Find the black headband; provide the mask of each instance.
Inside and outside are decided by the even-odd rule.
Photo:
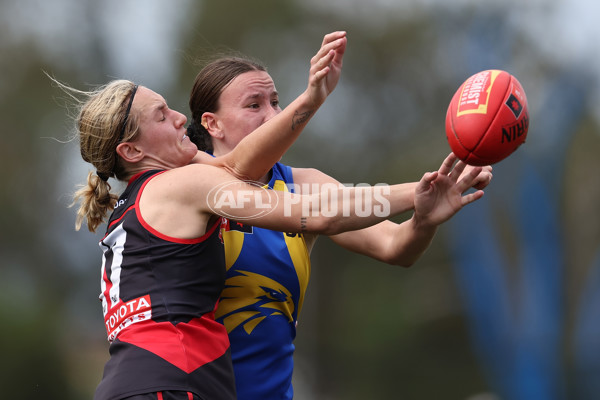
[[[138,88],[138,87],[137,83],[133,88],[129,102],[126,111],[125,116],[121,124],[120,129],[119,139],[118,143],[120,143],[123,139],[128,119],[132,105],[134,98],[135,95]]]

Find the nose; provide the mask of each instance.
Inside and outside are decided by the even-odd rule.
[[[179,112],[176,111],[176,116],[175,120],[178,127],[181,126],[185,125],[187,121],[187,117],[183,114]]]
[[[279,107],[275,108],[273,107],[269,107],[268,110],[269,110],[265,116],[265,122],[269,121],[272,118],[281,112],[281,110]]]

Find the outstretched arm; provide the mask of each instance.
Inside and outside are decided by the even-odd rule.
[[[239,143],[234,150],[222,156],[214,158],[200,155],[202,162],[225,168],[230,173],[239,179],[256,180],[265,175],[282,156],[292,144],[309,121],[331,92],[335,89],[341,73],[343,56],[346,48],[347,41],[345,31],[331,33],[325,36],[318,53],[312,58],[307,89],[280,113],[258,128]]]
[[[446,164],[438,171],[425,174],[416,187],[412,183],[387,186],[348,188],[338,184],[327,185],[310,194],[301,194],[265,189],[261,186],[238,180],[221,168],[205,165],[194,164],[170,170],[154,178],[148,183],[140,200],[140,211],[147,224],[165,235],[181,238],[197,238],[203,235],[211,215],[223,216],[250,225],[286,232],[312,233],[330,235],[364,228],[381,222],[388,218],[415,208],[415,227],[421,241],[431,240],[437,226],[464,205],[480,198],[483,192],[463,195],[464,191],[473,186],[480,170],[474,169],[456,182],[462,166],[458,165],[449,171],[444,170]]]
[[[415,194],[414,212],[411,218],[399,224],[388,220],[367,228],[330,236],[335,243],[351,251],[368,256],[386,263],[404,266],[410,266],[424,253],[431,243],[439,225],[456,213],[465,205],[480,198],[484,193],[480,191],[463,196],[464,192],[471,187],[478,188],[487,186],[491,179],[491,167],[484,168],[467,166],[462,163],[454,165],[456,158],[452,153],[446,159],[438,171],[424,175],[423,180],[411,184]],[[311,169],[294,169],[294,181],[299,184],[306,183],[325,183],[338,182],[329,176],[317,170]],[[463,187],[468,182],[469,186]]]
[[[444,161],[438,171],[425,174],[415,189],[414,212],[411,219],[400,225],[397,231],[393,231],[388,242],[393,257],[390,261],[395,264],[410,266],[423,254],[430,245],[438,227],[449,219],[465,206],[481,198],[485,193],[481,190],[477,190],[473,193],[465,194],[468,189],[482,185],[481,174],[486,175],[482,167],[469,167],[469,171],[465,173],[466,164],[461,161],[457,162],[457,158],[452,152]]]

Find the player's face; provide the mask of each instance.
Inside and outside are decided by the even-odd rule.
[[[135,143],[144,153],[145,157],[155,164],[171,168],[187,165],[197,153],[197,147],[187,138],[185,125],[187,121],[185,115],[169,108],[162,96],[145,87],[139,87],[133,102],[132,109],[137,111],[139,118],[139,136],[135,139]]]
[[[219,99],[219,111],[215,113],[220,123],[219,128],[223,135],[222,142],[224,149],[231,151],[242,139],[281,111],[277,90],[271,76],[265,71],[251,71],[239,75],[226,86]]]

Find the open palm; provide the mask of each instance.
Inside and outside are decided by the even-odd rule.
[[[449,219],[464,206],[482,197],[484,191],[480,190],[467,194],[463,194],[475,184],[482,169],[481,167],[473,167],[461,177],[466,166],[464,162],[458,160],[452,152],[444,161],[438,171],[425,174],[415,189],[415,215],[424,223],[434,226],[441,224]]]

